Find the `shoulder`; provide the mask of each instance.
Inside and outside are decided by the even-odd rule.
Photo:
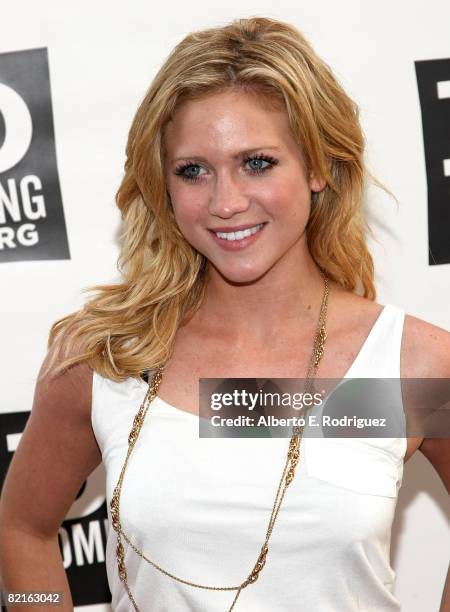
[[[62,362],[62,358],[56,354],[54,348],[49,348],[41,365],[37,378],[33,407],[36,410],[52,411],[54,415],[70,412],[71,417],[86,422],[90,421],[91,410],[92,392],[93,370],[86,362],[82,361],[63,370],[55,373],[55,369]]]
[[[351,292],[343,288],[335,282],[331,283],[330,303],[332,306],[330,313],[330,317],[335,319],[336,326],[345,331],[360,327],[363,331],[368,329],[373,324],[384,309],[383,305]]]
[[[81,361],[62,370],[55,372],[56,367],[64,360],[54,353],[52,346],[48,351],[43,361],[37,377],[28,426],[28,437],[44,438],[49,441],[52,436],[60,441],[54,444],[65,444],[68,452],[76,447],[84,453],[84,457],[91,471],[101,460],[101,453],[92,426],[91,418],[92,412],[92,390],[94,371],[85,361]]]
[[[401,375],[406,378],[445,377],[450,377],[450,332],[438,326],[405,312],[401,348]],[[384,305],[349,292],[337,286],[333,286],[333,297],[335,308],[336,325],[346,331],[358,328],[368,330],[384,309]]]
[[[402,344],[402,365],[401,370],[403,378],[450,378],[450,333],[443,328],[411,315],[405,314]],[[450,493],[450,438],[446,437],[416,438],[414,444],[435,468],[448,492]]]
[[[401,357],[402,363],[401,372],[403,378],[450,378],[450,333],[443,328],[409,314],[405,314],[402,341],[402,353]]]
[[[450,332],[436,325],[405,312],[403,327],[401,347],[401,376],[405,378],[450,378]],[[339,317],[345,320],[349,329],[359,325],[367,329],[378,317],[384,309],[384,305],[347,292],[337,291],[336,294],[339,313]]]
[[[450,378],[450,333],[441,327],[409,314],[405,313],[402,335],[400,360],[401,362],[401,378]],[[371,320],[372,324],[380,314],[384,306],[360,296],[336,290],[339,318],[347,323],[345,328],[350,330],[364,325],[367,330]],[[450,438],[418,438],[409,438],[407,454],[409,458],[418,448],[430,462],[437,471],[448,491],[450,492]]]

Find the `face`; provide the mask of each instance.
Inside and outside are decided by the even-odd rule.
[[[291,135],[286,112],[263,103],[264,99],[256,94],[233,91],[226,91],[183,103],[167,126],[164,135],[165,169],[167,185],[177,223],[186,240],[209,260],[213,272],[233,282],[251,282],[277,270],[285,270],[289,262],[298,267],[299,257],[305,257],[306,241],[305,227],[310,213],[311,191],[320,191],[325,185],[324,181],[306,173],[301,151]]]

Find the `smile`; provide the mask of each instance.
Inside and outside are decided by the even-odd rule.
[[[256,233],[261,230],[264,225],[265,224],[261,223],[250,228],[244,230],[233,232],[214,232],[218,238],[230,241],[235,241],[242,240]]]

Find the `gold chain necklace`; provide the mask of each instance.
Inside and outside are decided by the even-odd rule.
[[[139,608],[135,601],[128,584],[124,550],[122,542],[122,537],[140,557],[171,578],[187,585],[208,590],[227,591],[237,590],[236,595],[228,612],[232,611],[242,589],[255,582],[265,564],[268,551],[268,544],[286,489],[293,480],[300,455],[299,448],[304,426],[293,426],[293,434],[289,444],[286,463],[281,477],[271,515],[264,543],[258,558],[249,576],[239,586],[221,587],[216,587],[197,584],[180,578],[168,572],[144,555],[130,540],[121,528],[119,508],[121,489],[126,468],[132,451],[137,440],[148,409],[151,403],[156,396],[162,377],[164,366],[160,366],[155,372],[143,402],[134,418],[133,425],[128,438],[128,452],[121,470],[119,478],[111,499],[110,506],[113,527],[117,535],[117,541],[116,554],[119,576],[125,587],[135,610],[139,612]],[[329,291],[329,282],[327,276],[321,271],[324,282],[324,291],[312,353],[306,376],[306,386],[312,382],[324,352],[324,345],[326,337],[326,320]]]

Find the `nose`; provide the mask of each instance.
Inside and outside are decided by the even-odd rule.
[[[223,218],[230,218],[240,212],[244,212],[249,207],[249,197],[244,191],[242,183],[228,172],[225,172],[217,175],[209,201],[209,210],[210,214]]]

